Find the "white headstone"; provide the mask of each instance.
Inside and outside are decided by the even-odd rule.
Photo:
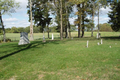
[[[101,44],[103,44],[102,38],[101,40]]]
[[[52,32],[52,40],[54,40],[54,36]]]
[[[101,38],[101,34],[99,33],[98,32],[96,38],[99,39],[97,38]]]
[[[112,47],[110,46],[109,46],[110,48]]]
[[[43,42],[45,40],[45,36],[43,34]]]
[[[96,44],[100,45],[99,42]]]
[[[28,37],[28,33],[24,32],[20,33],[20,40],[18,44],[19,45],[29,44],[30,43]]]

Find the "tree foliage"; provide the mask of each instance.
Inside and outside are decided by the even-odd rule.
[[[48,1],[49,0],[32,0],[32,12],[33,16],[32,14],[33,18],[34,24],[38,26],[42,26],[40,28],[42,29],[40,29],[42,33],[44,31],[42,30],[46,27],[45,26],[50,24],[51,18],[48,16],[50,16],[49,11],[50,11],[49,7],[50,9],[50,5]],[[27,5],[28,9],[28,13],[29,15],[30,16],[30,8],[29,4],[30,4],[29,0],[28,1],[28,7]],[[30,17],[29,16],[29,18],[30,21]]]
[[[119,31],[120,29],[120,2],[116,3],[118,2],[115,2],[111,4],[111,10],[113,11],[109,12],[108,16],[110,17],[109,23],[110,23],[113,30],[115,31]]]
[[[106,23],[102,23],[104,24],[99,24],[100,31],[107,32],[112,32],[113,31],[110,24]],[[97,26],[98,28],[98,25]]]
[[[2,15],[7,13],[8,14],[15,12],[15,9],[18,8],[19,8],[19,3],[16,3],[15,0],[0,0],[0,11]]]

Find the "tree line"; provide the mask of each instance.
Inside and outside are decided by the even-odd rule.
[[[9,28],[5,28],[6,33],[18,33],[25,32],[30,33],[30,26],[26,27],[15,27]],[[39,26],[34,26],[33,24],[33,29],[34,33],[43,33],[41,29],[41,26],[37,27]],[[57,30],[57,26],[51,26],[53,27],[49,27],[49,32],[60,32]],[[77,31],[75,30],[77,29],[75,25],[71,25],[71,32]],[[48,29],[46,28],[43,29],[45,30],[43,31],[48,32]],[[0,33],[2,33],[2,30],[0,30]]]
[[[30,33],[30,26],[26,27],[15,27],[9,28],[5,28],[6,33],[18,33],[25,32]],[[112,32],[113,31],[110,25],[111,24],[105,23],[101,24],[99,24],[100,29],[101,33],[102,31],[105,32]],[[39,29],[41,29],[40,25],[39,27],[33,25],[33,29],[34,33],[42,33],[42,30]],[[57,30],[57,26],[51,26],[53,27],[49,27],[49,32],[60,32]],[[69,25],[71,26],[71,30],[69,31],[74,32],[76,32],[78,28],[77,29],[75,25]],[[90,25],[86,25],[85,27],[85,31],[90,32],[91,30],[91,29]],[[47,28],[44,28],[45,32],[48,32]],[[97,28],[96,30],[94,26],[94,31],[97,31]],[[2,34],[2,30],[0,30],[0,34]],[[98,25],[95,27],[98,28]]]

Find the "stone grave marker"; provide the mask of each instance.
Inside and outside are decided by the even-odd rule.
[[[99,41],[97,44],[100,45]]]
[[[99,39],[97,38],[101,38],[101,34],[99,33],[98,32],[96,38]]]
[[[18,44],[19,45],[29,44],[30,43],[28,37],[28,33],[24,32],[21,32],[20,35],[20,40]]]
[[[52,32],[52,40],[54,40],[54,36]]]

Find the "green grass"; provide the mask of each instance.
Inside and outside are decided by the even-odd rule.
[[[1,43],[0,46],[0,80],[119,80],[120,78],[120,39],[119,37],[115,37],[111,38],[109,33],[107,37],[103,36],[103,44],[98,46],[97,43],[101,41],[99,40],[94,37],[93,38],[87,37],[81,39],[75,38],[72,39],[74,40],[68,39],[64,39],[63,41],[57,40],[54,41],[48,40],[45,43],[40,40],[33,41],[30,43],[31,44],[18,46],[18,42],[5,43]],[[89,48],[86,48],[86,43],[88,39],[89,41]]]

